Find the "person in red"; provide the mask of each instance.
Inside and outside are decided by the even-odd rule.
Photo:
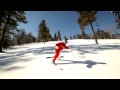
[[[66,42],[64,43],[65,42],[60,42],[56,44],[55,47],[55,54],[53,58],[52,63],[55,64],[55,62],[60,53],[61,50],[65,49],[69,49],[70,48],[66,46]]]

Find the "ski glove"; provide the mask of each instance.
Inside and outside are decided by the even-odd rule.
[[[69,47],[66,48],[69,49]]]

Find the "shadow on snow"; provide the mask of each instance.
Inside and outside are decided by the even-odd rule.
[[[92,68],[92,66],[99,64],[107,64],[103,62],[95,62],[91,60],[80,61],[76,61],[66,60],[60,60],[62,61],[66,61],[68,62],[60,63],[56,63],[57,65],[68,64],[87,64],[87,68]]]
[[[95,44],[92,44],[88,45],[70,45],[69,47],[74,50],[81,52],[79,53],[83,55],[84,54],[90,53],[95,54],[97,54],[97,51],[112,50],[120,50],[120,45],[109,45]]]

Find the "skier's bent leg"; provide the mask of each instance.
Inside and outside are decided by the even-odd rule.
[[[60,51],[55,51],[55,55],[52,61],[55,62],[55,61],[59,55],[60,53]]]

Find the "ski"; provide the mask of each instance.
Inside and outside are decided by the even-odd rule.
[[[65,70],[64,69],[57,66],[57,64],[54,64],[51,62],[54,66],[61,70]]]
[[[65,56],[60,56],[57,58],[63,58]],[[54,58],[52,57],[45,57],[48,58]]]

